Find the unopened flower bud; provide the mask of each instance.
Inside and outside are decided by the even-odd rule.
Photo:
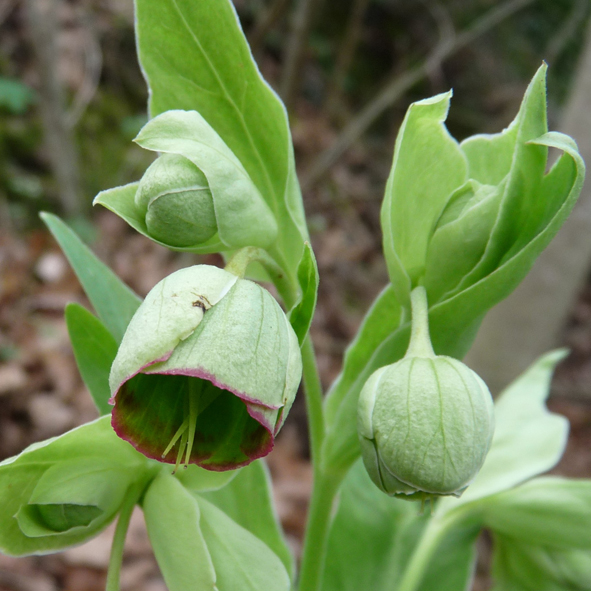
[[[149,167],[140,182],[135,197],[136,206],[143,215],[149,234],[154,238],[175,247],[187,247],[207,241],[217,233],[217,225],[212,194],[206,177],[198,167],[185,157],[175,154],[163,154]]]
[[[211,470],[226,470],[243,466],[271,451],[274,440],[294,400],[301,377],[302,361],[297,338],[285,314],[270,293],[255,283],[213,266],[199,265],[178,271],[164,279],[152,289],[130,322],[111,370],[110,380],[113,405],[112,423],[117,434],[146,456],[178,466],[192,463]]]
[[[481,468],[490,445],[494,428],[494,420],[492,399],[486,385],[478,375],[458,360],[445,356],[435,355],[429,338],[426,295],[423,286],[412,291],[412,336],[406,355],[401,361],[375,371],[364,386],[360,395],[358,410],[358,427],[364,463],[373,482],[387,494],[413,500],[442,495],[460,496]]]

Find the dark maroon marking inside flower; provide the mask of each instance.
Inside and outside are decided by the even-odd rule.
[[[180,439],[163,458],[163,454],[179,428],[188,417],[188,395],[197,388],[200,410],[195,423],[195,433],[189,461],[206,469],[220,471],[238,468],[268,454],[273,449],[275,424],[271,425],[261,411],[266,408],[277,410],[220,384],[218,380],[209,380],[206,372],[192,369],[169,371],[165,373],[139,373],[122,384],[114,398],[115,406],[112,416],[112,425],[117,434],[146,456],[167,463],[177,464]]]

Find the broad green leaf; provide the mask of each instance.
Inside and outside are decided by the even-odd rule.
[[[110,395],[109,384],[108,380],[111,366],[117,352],[117,343],[111,334],[105,327],[102,322],[84,308],[76,303],[66,305],[65,314],[66,322],[76,361],[82,377],[101,415],[110,414],[111,408],[108,402]]]
[[[183,111],[176,110],[165,112],[148,122],[141,131],[135,141],[142,147],[156,152],[178,154],[188,159],[201,170],[207,179],[213,198],[219,237],[225,248],[238,248],[249,245],[267,247],[274,241],[277,235],[277,223],[269,207],[237,157],[205,119],[197,111]]]
[[[43,212],[40,215],[67,257],[83,287],[85,292],[101,320],[119,344],[130,320],[140,303],[138,296],[117,277],[105,264],[101,262],[67,225],[55,215]]]
[[[45,554],[78,544],[91,538],[108,524],[116,514],[110,510],[81,531],[66,531],[62,534],[37,537],[28,537],[23,534],[15,517],[21,508],[28,504],[40,480],[48,470],[53,469],[59,474],[62,468],[68,472],[68,464],[74,465],[103,466],[105,457],[110,458],[113,474],[117,481],[121,478],[120,469],[131,479],[142,478],[151,468],[146,458],[117,436],[111,427],[108,416],[75,429],[62,436],[31,445],[19,455],[0,462],[0,551],[6,554],[18,556],[29,554]],[[46,489],[43,494],[51,494]]]
[[[418,536],[413,533],[412,540],[399,538],[401,530],[408,531],[407,524],[416,520],[419,509],[418,505],[389,497],[380,491],[370,480],[361,461],[357,461],[349,472],[340,491],[338,508],[330,530],[323,582],[321,591],[386,591],[393,588]],[[395,551],[404,551],[404,556],[395,556]],[[422,518],[420,526],[426,521]]]
[[[275,511],[271,487],[271,480],[264,460],[258,460],[241,469],[233,480],[226,486],[214,492],[200,493],[200,496],[214,504],[238,524],[261,540],[280,558],[288,573],[292,578],[294,570],[294,559],[285,541],[279,521]]]
[[[201,528],[201,513],[197,501],[174,477],[163,471],[150,485],[144,497],[142,506],[148,533],[159,567],[169,591],[214,591],[221,588],[216,585],[216,571]]]
[[[355,591],[359,590],[386,591],[397,588],[412,555],[423,536],[437,535],[437,540],[417,591],[458,591],[467,590],[472,579],[476,557],[475,541],[479,528],[473,524],[456,527],[451,524],[440,534],[434,534],[438,526],[429,515],[419,515],[420,505],[389,497],[381,492],[370,480],[362,464],[359,460],[348,474],[341,489],[339,507],[330,530],[326,563],[322,591]]]
[[[234,591],[239,589],[243,591],[290,591],[290,582],[288,574],[280,559],[261,540],[239,525],[214,505],[200,497],[198,502],[201,513],[201,529],[211,556],[217,577],[217,588],[221,591]]]
[[[566,591],[591,591],[591,555],[588,550],[573,549],[565,550],[536,545],[524,544],[521,540],[501,535],[494,534],[494,540],[492,573],[495,583],[493,591]]]
[[[290,322],[297,336],[301,347],[310,327],[316,306],[319,278],[317,265],[314,253],[309,242],[305,242],[302,258],[299,264],[297,274],[299,283],[302,293],[298,302],[294,305],[289,314]]]
[[[387,184],[381,212],[384,252],[391,280],[398,299],[405,308],[410,309],[409,294],[425,271],[428,243],[433,228],[452,192],[466,181],[467,167],[466,159],[458,144],[448,132],[444,124],[449,107],[451,91],[413,104],[409,107],[396,141],[392,167]]]
[[[297,268],[307,234],[300,192],[296,177],[292,146],[286,112],[278,97],[260,75],[242,31],[233,4],[228,0],[136,0],[136,32],[140,62],[150,88],[150,112],[152,117],[171,109],[197,110],[239,159],[277,219],[280,229],[276,244],[269,250],[295,283]],[[175,32],[163,36],[163,31]]]
[[[556,365],[567,354],[563,349],[544,355],[498,397],[495,403],[495,431],[490,450],[481,470],[474,481],[459,499],[445,499],[439,506],[447,510],[469,502],[513,487],[539,474],[550,470],[559,460],[565,449],[568,433],[568,421],[563,417],[548,411],[545,404],[549,391],[552,374]]]
[[[479,527],[452,527],[441,540],[430,560],[417,591],[460,591],[470,591],[475,571],[477,554],[476,549],[476,541],[479,531]]]
[[[496,532],[505,536],[516,538],[525,543],[558,548],[584,548],[591,549],[591,480],[572,480],[555,477],[540,477],[532,480],[520,486],[487,498],[480,503],[485,525]]]

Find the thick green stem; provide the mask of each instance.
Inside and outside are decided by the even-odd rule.
[[[289,278],[284,271],[270,255],[263,249],[249,246],[241,249],[234,253],[225,267],[225,270],[236,275],[241,278],[244,278],[248,267],[251,263],[256,261],[262,265],[268,274],[288,309],[292,307],[295,302],[296,296],[296,292],[291,283]]]
[[[342,479],[339,475],[334,475],[321,472],[315,468],[314,486],[310,504],[301,567],[299,586],[299,591],[320,591],[327,547],[328,537],[332,514],[334,501]]]
[[[308,334],[302,346],[303,377],[309,428],[310,446],[313,466],[320,465],[320,452],[322,444],[324,440],[325,432],[323,401],[322,389],[318,372],[313,344]]]
[[[411,324],[412,325],[410,342],[405,356],[428,357],[435,357],[430,338],[428,319],[428,312],[429,310],[426,291],[424,287],[420,286],[414,289],[411,293],[411,305],[412,309]]]
[[[121,508],[112,544],[105,591],[120,591],[120,574],[122,565],[124,545],[132,513],[134,508],[140,497],[146,482],[141,482],[131,486],[126,496]]]
[[[397,588],[397,591],[415,591],[421,582],[429,562],[441,542],[446,530],[446,522],[435,517],[431,519],[411,557],[410,562],[408,562],[402,578]]]
[[[317,591],[320,587],[324,563],[333,504],[341,480],[340,476],[334,476],[323,471],[322,452],[322,446],[326,431],[323,411],[322,390],[317,368],[313,345],[309,335],[303,343],[302,349],[304,384],[310,434],[310,444],[312,460],[314,468],[314,486],[309,509],[302,561],[299,587],[300,591]]]

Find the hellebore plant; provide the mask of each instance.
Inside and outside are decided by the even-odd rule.
[[[228,262],[224,269],[201,264],[177,271],[153,287],[143,302],[104,265],[57,216],[41,215],[68,257],[97,315],[74,303],[64,312],[77,364],[101,417],[57,438],[38,443],[0,464],[0,551],[16,556],[54,552],[89,540],[117,518],[106,590],[117,591],[127,526],[134,506],[141,506],[158,565],[170,591],[204,590],[233,591],[457,591],[470,588],[476,564],[476,539],[483,528],[492,533],[494,591],[591,590],[591,482],[542,475],[558,463],[567,442],[568,422],[544,407],[553,370],[565,353],[557,350],[540,359],[493,402],[484,382],[460,361],[470,347],[484,314],[517,286],[573,208],[584,179],[584,166],[572,138],[546,130],[545,64],[534,75],[514,122],[498,135],[476,135],[458,144],[445,127],[451,92],[411,104],[399,132],[380,217],[389,282],[373,304],[345,355],[341,374],[323,400],[312,344],[307,335],[316,303],[318,272],[309,240],[285,109],[256,68],[230,0],[136,0],[137,51],[150,91],[150,119],[135,141],[158,156],[138,182],[99,193],[94,202],[111,210],[145,236],[170,249],[195,253],[222,253]],[[302,558],[298,569],[276,518],[265,460],[289,411],[302,378],[309,419],[314,485]],[[547,170],[548,148],[557,148],[561,156]],[[273,283],[281,304],[263,285]],[[419,511],[427,499],[431,510]]]

